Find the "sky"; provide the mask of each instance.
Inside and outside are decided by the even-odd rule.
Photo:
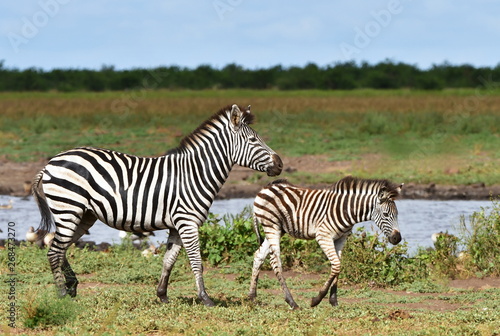
[[[266,68],[277,65],[287,66],[303,66],[309,63],[325,66],[348,61],[376,63],[388,60],[415,65],[422,69],[447,62],[453,65],[465,64],[494,67],[500,63],[500,1],[494,0],[374,0],[370,1],[300,0],[283,1],[243,0],[182,0],[177,1],[101,0],[24,0],[20,1],[3,1],[0,7],[0,59],[4,67],[23,69],[32,67],[48,70],[55,69],[99,69],[105,66],[113,66],[117,69],[148,68],[173,65],[191,68],[204,65],[220,68],[233,62],[249,69]]]

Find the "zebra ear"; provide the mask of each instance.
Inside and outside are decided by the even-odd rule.
[[[388,200],[389,199],[393,200],[399,196],[400,196],[402,188],[404,184],[404,182],[397,187],[388,191],[386,187],[382,187],[379,192],[379,195],[378,195],[380,203],[382,203]]]
[[[231,123],[235,130],[238,130],[241,124],[242,118],[242,113],[239,108],[236,104],[233,104],[232,107],[230,117]]]
[[[389,197],[389,194],[386,187],[382,187],[379,191],[378,196],[380,204],[381,203],[385,202]]]

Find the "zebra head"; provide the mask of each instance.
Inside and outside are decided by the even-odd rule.
[[[394,245],[398,244],[401,240],[401,234],[399,230],[398,219],[398,211],[394,199],[399,196],[404,183],[396,187],[394,186],[382,186],[379,191],[375,201],[375,207],[373,213],[373,220],[380,229],[387,237],[390,242]]]
[[[250,105],[245,111],[241,111],[235,103],[231,108],[230,115],[230,126],[233,139],[234,147],[232,155],[233,160],[236,164],[262,172],[266,172],[268,176],[276,176],[281,173],[283,166],[282,160],[260,137],[249,125],[253,120],[253,116],[250,112]]]

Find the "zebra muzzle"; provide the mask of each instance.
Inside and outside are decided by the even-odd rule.
[[[269,166],[266,171],[268,176],[276,176],[282,173],[283,163],[280,157],[276,154],[272,154],[273,161],[273,165]]]
[[[398,230],[393,230],[391,235],[388,238],[390,243],[394,245],[397,245],[401,240],[402,239],[401,234]]]

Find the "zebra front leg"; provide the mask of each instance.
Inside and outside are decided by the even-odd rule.
[[[338,306],[337,295],[337,291],[338,275],[334,280],[331,286],[330,292],[330,296],[329,301],[332,306]]]
[[[334,243],[335,249],[340,263],[340,261],[342,257],[342,250],[345,244],[346,240],[350,235],[352,231],[348,231],[342,236],[338,239],[334,241]],[[329,301],[332,306],[337,306],[338,304],[337,297],[337,293],[338,275],[334,280],[331,287],[330,292],[330,296]]]
[[[266,238],[259,248],[254,254],[254,259],[252,271],[252,275],[250,283],[250,288],[248,296],[249,300],[254,300],[257,295],[257,286],[260,269],[267,256],[269,253],[269,242]]]
[[[328,258],[331,264],[331,269],[329,277],[320,290],[318,296],[314,297],[311,301],[311,307],[317,306],[327,294],[329,290],[331,290],[330,297],[329,301],[332,306],[337,306],[337,286],[338,276],[340,272],[340,260],[337,254],[337,252],[331,236],[327,234],[325,235],[317,234],[316,239],[325,254]]]
[[[168,303],[167,289],[168,285],[169,278],[173,267],[176,261],[182,246],[182,241],[181,243],[180,237],[177,231],[173,229],[170,229],[168,238],[167,243],[167,249],[164,257],[163,264],[163,268],[161,276],[157,290],[157,295],[162,303]]]
[[[330,276],[323,286],[320,290],[319,294],[311,300],[311,307],[314,307],[318,305],[326,295],[327,294],[329,289],[331,288],[331,296],[333,292],[335,295],[330,297],[330,302],[332,306],[336,306],[337,304],[337,299],[336,295],[337,289],[337,284],[338,274],[336,274],[332,272]]]
[[[205,306],[211,307],[215,306],[214,302],[211,300],[206,291],[203,278],[203,267],[201,257],[200,247],[199,243],[198,226],[196,223],[193,227],[192,223],[183,223],[185,228],[183,232],[179,232],[184,248],[185,247],[188,258],[193,272],[195,276],[196,285],[199,298]]]

